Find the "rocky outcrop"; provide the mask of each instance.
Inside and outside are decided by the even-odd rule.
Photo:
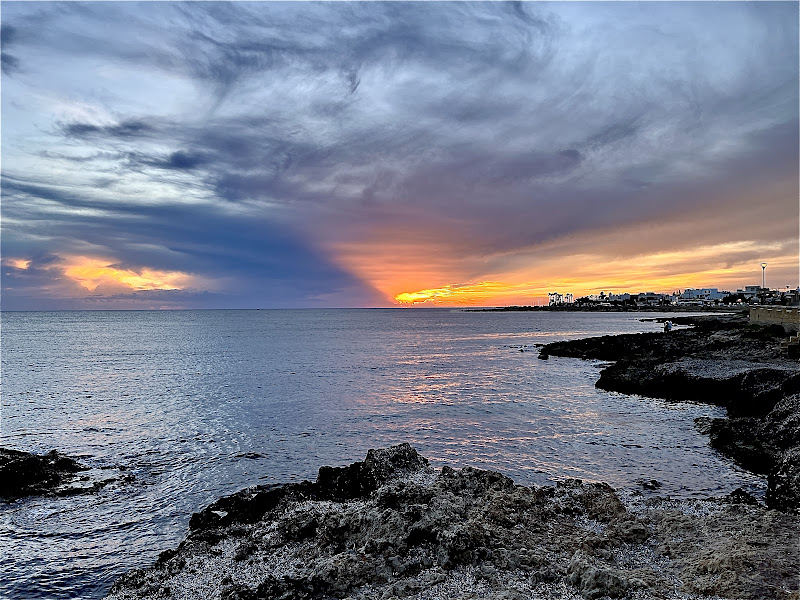
[[[6,448],[0,448],[0,500],[12,501],[29,496],[70,496],[80,494],[97,492],[112,482],[121,482],[128,483],[134,480],[134,475],[125,472],[126,466],[108,466],[90,467],[54,450],[42,455]]]
[[[621,498],[609,485],[568,480],[553,487],[521,487],[500,473],[469,468],[434,471],[416,451],[406,444],[369,453],[365,461],[341,468],[322,467],[317,481],[249,489],[217,501],[192,517],[189,535],[175,551],[164,552],[153,566],[127,574],[114,584],[108,598],[115,600],[150,598],[258,599],[397,598],[435,599],[610,598],[698,598],[703,595],[739,598],[790,599],[798,595],[796,538],[800,533],[799,517],[752,505],[746,493],[716,502],[645,500],[640,496]]]
[[[54,493],[77,473],[89,469],[73,459],[60,454],[55,449],[42,456],[26,452],[4,448],[0,448],[0,497],[6,500],[11,500],[25,496],[34,495],[50,494]]]
[[[704,402],[727,407],[730,415],[735,417],[764,416],[784,397],[800,391],[800,371],[797,364],[783,362],[773,365],[736,359],[724,360],[720,359],[680,358],[666,362],[662,359],[651,358],[622,360],[603,369],[596,384],[598,388],[630,394],[637,394],[671,400]]]
[[[800,368],[796,360],[789,360],[780,356],[780,342],[786,335],[782,327],[750,325],[742,315],[718,316],[710,317],[685,317],[672,320],[695,327],[671,332],[608,336],[548,344],[541,348],[540,357],[555,355],[616,361],[602,369],[597,388],[672,400],[704,402],[726,407],[729,417],[699,424],[701,430],[709,435],[712,446],[735,460],[743,467],[768,476],[767,505],[784,510],[800,510],[800,462],[791,460],[789,451],[800,447]]]

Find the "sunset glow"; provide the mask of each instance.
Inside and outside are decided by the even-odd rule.
[[[5,264],[11,266],[15,268],[24,270],[28,268],[31,262],[30,260],[11,258],[13,259],[7,259],[2,262]]]
[[[782,289],[799,283],[798,2],[423,2],[3,3],[3,61],[2,284],[4,310],[167,308],[298,308],[534,305],[554,291],[578,297],[605,292],[672,292],[691,287],[732,291],[761,281],[761,262],[767,262],[766,284]]]
[[[777,244],[760,249],[751,241],[738,242],[696,247],[686,251],[658,252],[639,256],[632,260],[589,254],[560,257],[513,272],[497,274],[503,280],[464,284],[445,284],[435,287],[393,294],[394,301],[402,305],[454,305],[491,306],[532,305],[546,300],[549,292],[573,293],[576,298],[605,291],[606,293],[645,292],[670,293],[682,289],[713,287],[733,292],[745,281],[759,282],[760,268],[750,260],[736,260],[738,256],[766,250],[773,257],[771,265],[775,272],[791,272],[797,258]],[[783,288],[792,282],[772,281],[773,287]]]
[[[86,289],[93,292],[102,286],[121,287],[133,290],[179,290],[188,287],[191,281],[191,276],[185,273],[144,268],[136,270],[122,268],[114,265],[113,261],[86,257],[70,257],[63,271],[65,276],[74,281]]]
[[[439,288],[400,293],[395,296],[395,300],[401,304],[416,304],[430,302],[435,304],[472,305],[480,305],[494,298],[501,296],[503,291],[510,287],[498,282],[479,282],[481,283],[448,285]]]

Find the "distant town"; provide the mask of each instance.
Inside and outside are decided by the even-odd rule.
[[[577,308],[602,306],[623,308],[682,306],[688,307],[693,306],[771,305],[782,306],[800,306],[800,288],[771,289],[757,285],[749,285],[734,292],[708,288],[697,289],[689,288],[669,294],[650,292],[620,293],[606,292],[575,298],[572,293],[548,292],[549,306],[561,306],[570,305]]]

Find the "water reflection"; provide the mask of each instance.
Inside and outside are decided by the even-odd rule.
[[[344,464],[361,459],[369,448],[409,441],[437,465],[473,466],[498,470],[527,485],[572,476],[630,487],[640,478],[661,480],[661,492],[681,496],[723,493],[742,485],[752,488],[762,484],[711,451],[692,425],[693,417],[721,415],[719,408],[626,397],[594,389],[600,363],[556,358],[541,362],[535,353],[513,348],[567,337],[659,329],[658,323],[642,323],[627,315],[475,313],[423,311],[254,311],[142,313],[3,313],[4,420],[1,444],[42,452],[53,448],[90,458],[96,468],[120,465],[135,477],[131,483],[112,484],[91,496],[25,500],[0,509],[0,552],[13,558],[0,592],[10,597],[49,598],[57,588],[96,598],[120,571],[146,564],[184,535],[189,514],[215,498],[254,483],[313,478],[320,464]]]

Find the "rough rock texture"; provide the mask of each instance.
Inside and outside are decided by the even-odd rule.
[[[750,325],[742,314],[676,318],[672,321],[695,327],[666,333],[649,333],[599,337],[548,344],[542,347],[540,357],[552,355],[617,361],[602,370],[596,386],[602,389],[673,400],[699,401],[726,407],[729,418],[697,423],[700,430],[709,435],[712,446],[734,459],[743,467],[768,476],[767,505],[784,510],[800,511],[800,461],[792,460],[800,447],[800,362],[781,356],[779,348],[781,339],[787,335],[781,326]]]
[[[530,488],[517,485],[499,473],[468,468],[457,470],[445,467],[438,474],[408,444],[370,452],[365,461],[342,468],[322,467],[318,481],[254,488],[221,499],[192,517],[188,538],[174,551],[164,552],[153,566],[127,574],[115,583],[108,598],[115,600],[146,598],[196,598],[225,600],[339,598],[492,599],[671,598],[689,600],[711,595],[727,598],[800,599],[797,580],[799,517],[751,504],[752,498],[742,491],[718,502],[649,500],[633,495],[623,500],[607,485],[568,480],[553,487]]]
[[[69,480],[78,472],[89,469],[73,459],[60,454],[55,450],[41,456],[21,451],[4,448],[0,448],[0,497],[6,500],[10,500],[26,496],[55,493],[59,487]]]

